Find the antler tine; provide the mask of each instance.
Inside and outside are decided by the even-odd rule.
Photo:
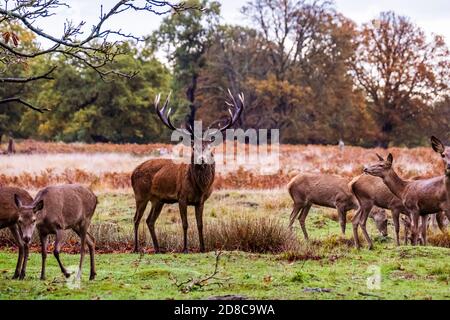
[[[161,96],[160,92],[155,98],[155,106],[156,112],[159,118],[163,123],[167,127],[172,130],[177,130],[173,125],[170,119],[171,108],[170,107],[168,111],[166,116],[165,111],[168,106],[172,92],[170,92],[166,99],[165,103],[161,109],[159,109],[159,105]]]
[[[230,90],[231,89],[228,89],[228,93],[231,98],[232,103],[228,102],[230,101],[225,101],[226,105],[230,108],[228,108],[229,117],[228,121],[224,127],[219,127],[219,131],[224,131],[234,125],[234,124],[240,116],[244,107],[244,98],[243,93],[239,94],[238,97],[241,103],[239,105],[237,102],[235,98],[232,94]],[[233,111],[232,112],[231,107],[233,107]]]

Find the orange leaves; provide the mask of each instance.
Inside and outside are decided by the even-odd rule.
[[[19,38],[17,34],[11,31],[6,31],[2,33],[2,37],[5,44],[9,44],[11,42],[17,47],[19,43]]]

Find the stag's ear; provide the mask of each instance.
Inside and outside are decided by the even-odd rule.
[[[392,165],[393,161],[393,156],[390,152],[389,154],[386,161]]]
[[[378,156],[379,161],[384,161],[384,158],[382,157],[377,153],[376,152],[377,158]]]
[[[16,194],[14,194],[14,199],[16,207],[19,209],[22,207],[22,203],[18,195]]]
[[[438,153],[440,154],[444,153],[445,149],[445,147],[441,141],[439,139],[434,136],[431,137],[431,142],[433,150]]]
[[[44,204],[43,200],[40,200],[33,208],[33,212],[36,213],[43,209],[44,205]]]

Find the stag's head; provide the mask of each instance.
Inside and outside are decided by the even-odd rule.
[[[392,168],[393,161],[393,157],[391,153],[390,153],[385,161],[378,153],[377,156],[379,161],[376,163],[372,165],[368,166],[364,168],[364,173],[370,174],[370,175],[383,178],[384,177],[385,177]]]
[[[218,137],[222,138],[222,132],[223,132],[232,127],[241,115],[244,108],[244,97],[242,93],[238,95],[238,100],[228,91],[231,100],[225,102],[228,108],[229,115],[225,120],[219,119],[215,121],[204,131],[203,131],[199,122],[194,122],[194,124],[188,123],[185,128],[176,128],[173,124],[170,118],[171,112],[171,108],[167,109],[170,101],[170,93],[161,109],[159,106],[161,95],[157,95],[155,99],[155,106],[156,112],[159,118],[164,125],[173,131],[179,133],[185,139],[189,139],[192,150],[191,161],[194,165],[202,166],[214,163],[214,157],[212,151],[213,145],[218,142]]]
[[[19,213],[18,225],[21,231],[23,241],[27,244],[30,242],[37,222],[39,213],[43,208],[44,204],[42,199],[36,202],[34,202],[30,205],[23,205],[21,201],[19,196],[15,193],[14,200],[16,205]]]
[[[437,138],[433,136],[431,138],[431,142],[433,150],[441,155],[443,161],[445,166],[445,174],[450,177],[450,149],[449,147],[445,147],[443,143]]]

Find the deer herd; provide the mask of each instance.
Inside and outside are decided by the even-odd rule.
[[[352,219],[355,248],[361,248],[358,232],[360,227],[370,250],[374,246],[366,228],[367,218],[371,218],[382,235],[387,237],[388,216],[385,210],[390,210],[395,232],[396,245],[400,245],[400,219],[405,227],[405,243],[426,245],[426,235],[430,219],[446,234],[445,219],[450,220],[450,148],[446,148],[438,138],[431,137],[432,149],[442,157],[445,167],[442,175],[428,179],[404,180],[393,169],[394,156],[390,153],[386,159],[378,155],[378,162],[366,167],[361,175],[352,179],[323,174],[299,174],[290,181],[287,188],[294,204],[290,218],[289,229],[298,218],[305,240],[309,239],[306,227],[306,219],[310,208],[314,205],[337,209],[341,232],[345,234],[348,210],[357,210]],[[160,95],[155,98],[156,113],[163,124],[170,129],[190,138],[191,144],[191,162],[186,164],[177,163],[169,159],[159,159],[149,160],[139,165],[130,176],[136,203],[136,212],[134,218],[134,251],[139,253],[139,226],[149,201],[152,207],[146,221],[156,253],[161,251],[155,231],[155,225],[164,205],[178,203],[183,229],[183,252],[188,252],[187,237],[188,223],[186,206],[194,206],[201,252],[205,251],[203,228],[203,217],[204,203],[211,196],[215,173],[215,166],[212,148],[214,137],[209,127],[199,138],[191,124],[177,129],[171,122],[168,96],[162,108],[159,107]],[[95,240],[88,230],[98,202],[94,193],[84,186],[73,184],[46,187],[39,191],[34,199],[23,189],[12,187],[0,187],[0,228],[9,228],[19,249],[18,258],[13,279],[24,279],[29,255],[29,247],[35,229],[37,229],[41,245],[42,264],[41,269],[41,279],[45,279],[48,235],[55,234],[54,255],[64,276],[69,277],[69,273],[62,263],[59,254],[63,241],[65,230],[72,229],[80,238],[80,260],[77,276],[80,280],[86,245],[90,256],[90,280],[95,279]],[[231,102],[227,102],[229,115],[225,124],[219,121],[214,133],[220,133],[232,127],[240,117],[244,108],[244,98],[242,94],[236,100],[230,92]]]

